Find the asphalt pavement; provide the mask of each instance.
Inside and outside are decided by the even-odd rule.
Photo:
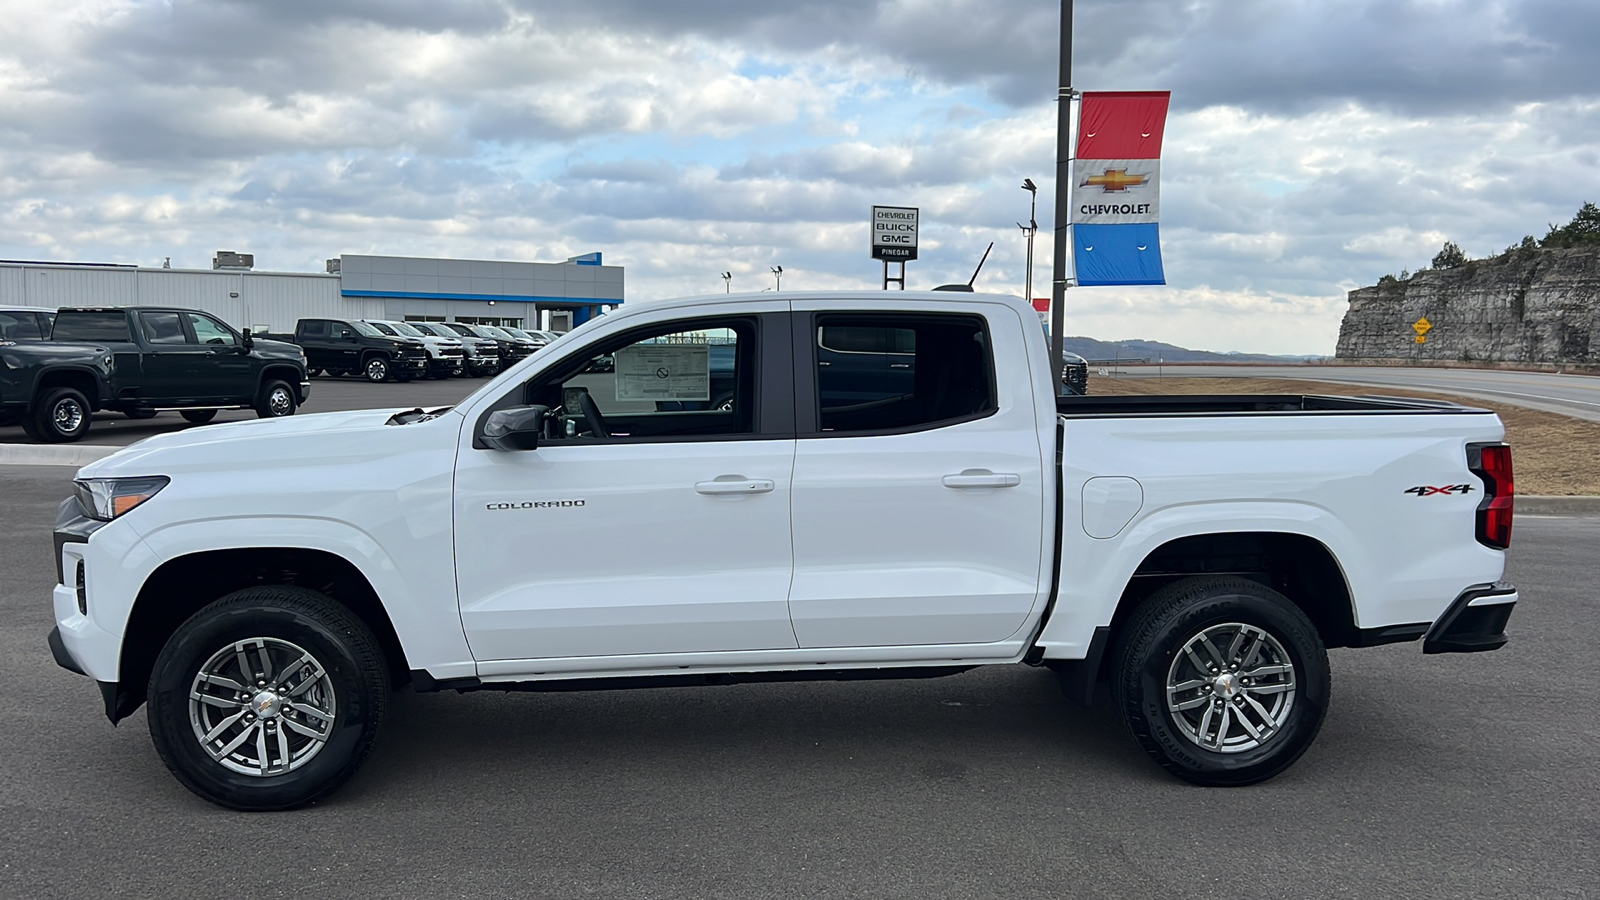
[[[1302,366],[1208,365],[1144,365],[1118,367],[1116,377],[1235,377],[1303,379],[1384,388],[1402,388],[1440,392],[1562,414],[1592,421],[1600,421],[1600,376],[1459,368],[1308,365]]]
[[[55,667],[49,653],[52,510],[67,491],[70,468],[0,467],[0,876],[0,898],[531,897],[726,898],[905,897],[1369,898],[1594,897],[1600,894],[1600,670],[1599,519],[1518,518],[1509,575],[1523,590],[1509,645],[1496,653],[1423,657],[1417,644],[1333,652],[1333,704],[1318,742],[1296,766],[1270,783],[1239,789],[1198,789],[1173,780],[1145,759],[1105,699],[1088,711],[1063,701],[1049,672],[1013,665],[928,681],[755,685],[568,694],[399,694],[376,753],[349,785],[315,808],[251,816],[211,807],[171,779],[151,747],[142,711],[113,729],[91,681]]]

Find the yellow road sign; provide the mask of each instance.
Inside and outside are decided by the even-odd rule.
[[[1420,344],[1424,344],[1426,340],[1425,336],[1421,334],[1418,334],[1415,339],[1415,343]]]
[[[1425,316],[1414,322],[1412,327],[1419,336],[1423,336],[1432,328],[1432,324]]]

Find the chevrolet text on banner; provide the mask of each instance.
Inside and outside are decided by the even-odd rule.
[[[1159,212],[1160,150],[1171,92],[1083,92],[1071,203],[1076,283],[1081,286],[1165,284],[1159,246]]]

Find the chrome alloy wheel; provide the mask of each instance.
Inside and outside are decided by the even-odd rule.
[[[71,434],[77,431],[83,423],[85,412],[81,404],[76,400],[69,396],[57,402],[51,412],[52,420],[58,431],[64,434]]]
[[[194,735],[210,758],[236,773],[261,777],[281,775],[307,763],[323,748],[332,732],[337,710],[333,685],[325,668],[306,649],[276,638],[256,637],[235,642],[219,650],[202,666],[190,685],[189,714]]]
[[[293,399],[288,387],[278,386],[268,394],[267,405],[272,416],[277,417],[289,415],[293,409]]]
[[[1223,753],[1238,753],[1262,746],[1278,734],[1291,713],[1297,692],[1294,665],[1282,644],[1265,630],[1250,624],[1228,623],[1207,628],[1189,640],[1175,656],[1169,670],[1166,687],[1167,708],[1175,725],[1186,738],[1204,750]]]

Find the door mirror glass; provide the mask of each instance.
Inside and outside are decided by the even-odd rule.
[[[499,410],[491,414],[484,426],[483,441],[492,448],[504,451],[523,451],[536,449],[544,433],[545,423],[549,416],[549,408],[540,404]]]

